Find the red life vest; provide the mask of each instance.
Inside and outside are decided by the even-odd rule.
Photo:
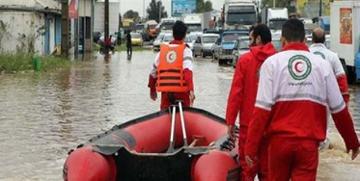
[[[184,50],[187,46],[185,44],[181,44],[177,46],[174,46],[163,44],[160,47],[160,59],[159,64],[157,70],[157,81],[156,90],[159,92],[188,92],[188,87],[186,83],[184,78],[183,67],[183,58]]]

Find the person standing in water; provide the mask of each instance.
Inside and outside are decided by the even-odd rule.
[[[157,92],[161,92],[161,102],[160,109],[163,110],[168,108],[171,104],[175,104],[175,101],[182,100],[183,106],[187,107],[192,106],[195,98],[194,92],[193,77],[193,63],[192,65],[193,57],[192,52],[190,48],[185,44],[184,40],[186,35],[187,29],[186,25],[181,21],[176,21],[173,27],[173,34],[174,40],[169,43],[171,44],[162,44],[160,47],[160,51],[157,55],[153,64],[149,77],[148,87],[150,88],[150,98],[155,101],[157,98]]]
[[[265,24],[258,24],[250,30],[250,51],[240,57],[237,63],[231,87],[228,99],[226,114],[226,122],[228,126],[228,132],[229,136],[233,136],[233,129],[238,113],[239,115],[239,122],[240,126],[239,137],[239,159],[242,170],[241,176],[242,180],[253,180],[258,173],[259,180],[265,180],[266,176],[267,160],[266,153],[266,146],[263,147],[260,162],[256,169],[250,169],[245,162],[244,148],[247,137],[247,132],[249,123],[252,117],[252,112],[254,107],[256,95],[259,75],[258,74],[260,67],[265,60],[270,56],[276,53],[276,50],[271,42],[272,38],[270,30]]]
[[[126,36],[126,40],[127,52],[128,59],[131,59],[132,53],[132,42],[131,38],[132,39],[131,35],[131,31],[129,30]]]
[[[264,136],[269,139],[268,150],[268,166],[269,174],[267,180],[273,181],[304,180],[309,181],[316,180],[319,155],[318,147],[320,142],[324,140],[326,136],[327,109],[330,110],[336,126],[345,143],[347,152],[351,152],[351,159],[355,159],[360,152],[359,149],[360,143],[355,131],[353,121],[337,84],[336,78],[329,62],[316,55],[310,53],[305,41],[305,34],[304,25],[299,19],[290,19],[283,25],[281,38],[283,47],[281,52],[269,57],[262,65],[260,72],[259,84],[253,116],[248,129],[247,141],[245,147],[245,159],[249,167],[253,167],[258,159],[261,145]]]

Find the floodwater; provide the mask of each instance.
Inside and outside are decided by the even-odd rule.
[[[87,55],[81,63],[74,65],[69,69],[50,73],[32,74],[0,75],[0,180],[62,180],[62,167],[68,151],[81,143],[86,142],[89,138],[110,128],[114,125],[159,110],[159,101],[150,101],[147,85],[148,74],[155,55],[151,50],[143,52],[134,52],[132,60],[128,61],[124,53],[113,55],[110,60],[104,60],[103,55]],[[195,61],[194,70],[196,99],[195,106],[209,111],[224,117],[226,103],[233,72],[232,67],[220,67],[214,62],[205,59]],[[318,180],[356,180],[360,178],[360,158],[354,161],[350,161],[349,156],[344,151],[344,147],[335,130],[330,134],[334,144],[334,149],[321,152],[320,166]],[[358,133],[360,132],[360,87],[351,87],[351,101],[350,106],[355,120]]]

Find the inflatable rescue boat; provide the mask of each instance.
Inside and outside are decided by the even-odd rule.
[[[122,181],[222,181],[239,180],[240,170],[231,151],[235,150],[234,146],[227,135],[227,127],[224,119],[201,109],[191,108],[182,108],[181,104],[178,106],[173,106],[168,110],[158,112],[135,119],[120,125],[116,125],[112,129],[92,138],[86,143],[78,146],[75,150],[71,150],[65,162],[63,170],[63,176],[64,180],[73,181],[113,181],[117,180]]]

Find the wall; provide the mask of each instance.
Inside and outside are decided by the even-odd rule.
[[[54,52],[56,44],[55,46],[55,39],[56,41],[55,36],[55,16],[49,16],[49,43],[50,46],[49,47],[50,52],[47,53],[50,54],[53,52]]]
[[[39,13],[31,12],[20,12],[4,11],[0,11],[0,52],[14,53],[20,52],[27,53],[35,52],[40,54],[44,54],[44,48],[45,22],[44,15]]]
[[[79,0],[78,9],[79,16],[87,16],[91,17],[91,11],[92,1],[90,0]]]
[[[109,29],[110,33],[113,33],[118,32],[119,24],[119,18],[120,8],[119,3],[110,3],[109,6]],[[105,6],[103,2],[98,2],[95,4],[94,21],[94,32],[99,32],[103,33],[104,31],[104,12]]]
[[[79,22],[78,20],[79,26],[79,33],[81,33],[78,38],[80,42],[78,43],[80,44],[84,45],[83,46],[84,51],[91,51],[92,47],[92,35],[91,31],[92,25],[91,27],[92,8],[92,0],[79,0],[78,13],[79,11]],[[86,34],[86,32],[91,32],[88,34]]]

